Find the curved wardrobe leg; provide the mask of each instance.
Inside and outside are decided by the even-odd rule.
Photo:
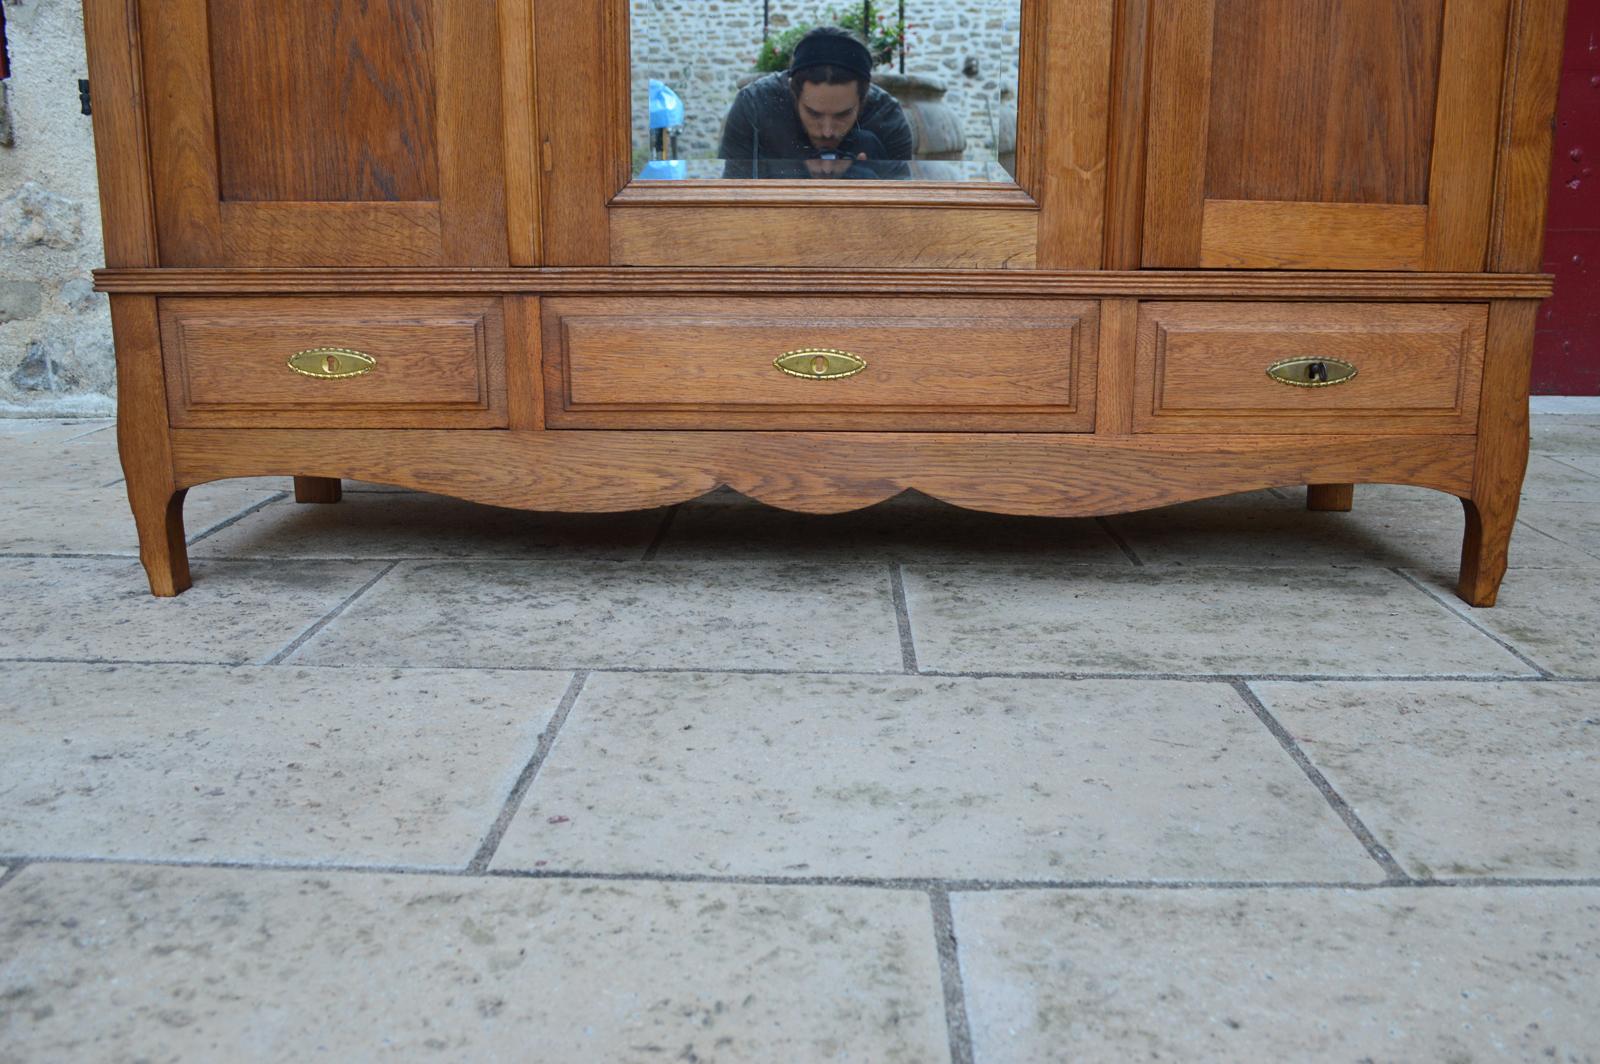
[[[140,557],[147,574],[152,594],[159,597],[174,597],[192,586],[182,512],[187,489],[164,493],[158,489],[154,491],[138,491],[130,477],[129,484],[129,497],[138,531],[140,546]]]
[[[1509,545],[1516,518],[1518,500],[1514,497],[1508,501],[1499,499],[1492,503],[1484,503],[1468,498],[1462,499],[1466,517],[1466,525],[1458,589],[1459,597],[1474,607],[1490,607],[1495,606],[1500,585],[1508,568]]]
[[[1458,595],[1475,607],[1493,607],[1508,564],[1509,543],[1516,520],[1530,450],[1528,401],[1534,334],[1538,304],[1532,301],[1495,301],[1490,304],[1482,394],[1472,489],[1463,499],[1466,521]]]
[[[182,516],[186,489],[177,488],[171,449],[156,299],[146,296],[112,295],[110,302],[117,365],[118,445],[128,498],[138,532],[140,555],[153,594],[159,597],[174,597],[192,586]]]
[[[305,477],[295,476],[294,481],[295,502],[303,504],[331,504],[340,502],[342,498],[342,480],[337,478]]]
[[[1313,511],[1348,512],[1353,509],[1354,493],[1355,484],[1308,484],[1307,509]]]

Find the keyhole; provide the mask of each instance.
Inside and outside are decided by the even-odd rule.
[[[1328,371],[1325,364],[1320,362],[1313,362],[1307,368],[1307,380],[1313,382],[1326,382],[1328,379]]]
[[[330,354],[326,356],[324,364],[325,369],[328,374],[338,373],[339,367],[337,356]]]
[[[829,362],[826,356],[818,355],[813,360],[812,367],[815,374],[820,376],[826,374],[829,368]]]

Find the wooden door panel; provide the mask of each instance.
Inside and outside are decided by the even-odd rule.
[[[302,0],[140,0],[161,263],[186,266],[385,266],[500,265],[507,264],[498,15],[494,0],[399,0],[341,5]]]
[[[1482,270],[1485,265],[1508,0],[1172,0],[1168,17],[1154,26],[1144,263],[1149,266],[1240,268]]]

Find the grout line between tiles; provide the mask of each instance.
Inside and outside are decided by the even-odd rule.
[[[891,563],[890,569],[891,587],[902,653],[903,668],[905,673],[914,675],[920,673],[904,583],[904,566],[899,563]]]
[[[1472,616],[1457,608],[1454,603],[1439,595],[1403,569],[1395,568],[1390,570],[1421,591],[1451,614],[1460,619],[1534,670],[1544,679],[1552,679],[1554,674],[1500,636],[1486,628]]]
[[[672,506],[664,517],[655,534],[640,560],[645,562],[654,561],[661,549],[669,532],[683,505],[679,503]]]
[[[590,672],[581,670],[574,674],[549,724],[540,734],[535,751],[515,782],[497,818],[466,868],[467,874],[481,874],[486,872],[509,826],[548,756],[559,733],[567,720],[589,677]]]
[[[90,436],[110,429],[114,429],[116,425],[115,420],[107,424],[98,426],[68,438],[62,442],[63,444],[75,442]]]
[[[1573,684],[1600,684],[1600,676],[1447,674],[1347,675],[1339,674],[1206,674],[1119,672],[1097,673],[920,670],[917,675],[930,678],[1100,681],[1160,681],[1226,684],[1245,682],[1305,683],[1447,683],[1540,684],[1550,682]],[[847,670],[595,665],[584,668],[590,674],[662,674],[880,678],[904,674],[897,670]],[[394,671],[451,671],[530,673],[568,673],[573,667],[497,665],[446,663],[415,664],[365,661],[354,665],[338,663],[296,663],[296,668],[335,670],[362,667],[376,667]],[[258,662],[174,659],[85,658],[39,656],[0,656],[0,664],[79,664],[86,665],[262,667]]]
[[[1596,479],[1594,475],[1587,470],[1572,464],[1568,459],[1572,457],[1581,457],[1583,456],[1562,455],[1558,456],[1554,455],[1545,455],[1544,457],[1586,477]]]
[[[290,497],[288,492],[278,492],[237,514],[220,522],[200,533],[190,538],[187,542],[188,546],[193,546],[213,535],[253,515],[266,507]]]
[[[906,878],[855,876],[714,875],[690,873],[609,872],[553,869],[492,869],[476,873],[457,867],[367,864],[347,865],[330,862],[275,862],[21,854],[0,854],[0,863],[21,867],[35,865],[103,865],[150,868],[187,868],[237,871],[298,873],[309,872],[361,875],[439,876],[462,879],[571,880],[585,882],[632,882],[706,885],[841,888],[862,888],[913,892],[959,894],[1016,891],[1064,891],[1109,890],[1147,891],[1328,890],[1376,892],[1393,890],[1490,889],[1600,889],[1600,877],[1496,877],[1391,881],[1285,880],[1021,880]]]
[[[1413,882],[1412,878],[1377,839],[1321,771],[1316,767],[1287,730],[1268,709],[1246,682],[1234,684],[1235,689],[1251,710],[1312,782],[1335,812],[1361,843],[1369,855],[1384,870],[1388,880],[1396,882]]]
[[[103,553],[50,553],[28,552],[0,552],[0,557],[9,560],[76,560],[138,562],[140,558],[135,550],[127,554]]]
[[[270,666],[279,665],[350,607],[357,600],[398,566],[400,562],[391,562],[367,582],[303,632],[280,651],[262,664]]]
[[[929,893],[943,991],[951,1064],[973,1064],[974,1058],[969,1019],[959,961],[958,946],[948,890],[936,886]]]
[[[1139,557],[1128,542],[1114,528],[1107,517],[1102,516],[1094,519],[1097,523],[1135,567],[1144,567],[1145,563]]]

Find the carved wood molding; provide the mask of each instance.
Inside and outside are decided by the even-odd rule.
[[[177,482],[184,488],[227,477],[262,475],[341,476],[436,492],[490,505],[575,512],[606,512],[676,504],[726,485],[768,504],[802,512],[831,513],[863,508],[910,489],[968,508],[1021,515],[1089,516],[1124,512],[1286,484],[1386,482],[1427,487],[1462,496],[1471,492],[1476,441],[1471,436],[1098,437],[1072,434],[540,431],[174,430],[172,440]]]
[[[1366,300],[1438,302],[1549,298],[1554,278],[1544,274],[1436,274],[1405,272],[1171,271],[993,271],[604,268],[464,269],[108,269],[95,272],[98,291],[115,294],[241,294],[374,292],[629,293],[697,293],[958,296],[996,295],[1087,298]]]

